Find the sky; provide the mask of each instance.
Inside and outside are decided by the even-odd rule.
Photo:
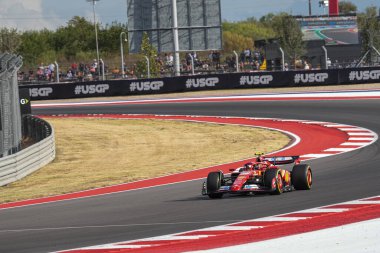
[[[82,16],[92,21],[93,15],[92,3],[87,2],[87,0],[67,0],[63,1],[55,0],[0,0],[0,27],[16,28],[19,30],[39,30],[44,28],[53,29],[63,26],[74,16]],[[294,15],[308,15],[308,0],[221,0],[222,8],[222,19],[226,21],[238,21],[253,17],[259,18],[264,15],[271,12],[276,13],[284,11]],[[96,5],[97,20],[103,24],[109,24],[115,21],[123,23],[127,22],[126,14],[127,10],[126,4],[127,0],[100,0]],[[358,8],[359,11],[364,11],[366,7],[371,6],[380,7],[380,0],[351,0]],[[318,6],[319,0],[312,0],[312,11],[313,15],[320,15],[324,13],[324,10]]]

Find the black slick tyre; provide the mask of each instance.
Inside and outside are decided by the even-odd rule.
[[[220,198],[222,198],[223,194],[224,193],[221,193],[217,192],[221,186],[222,185],[223,177],[223,173],[221,172],[211,172],[208,174],[207,181],[207,192],[209,197],[213,199]]]
[[[282,193],[283,191],[283,183],[282,178],[280,172],[280,170],[278,169],[272,168],[274,169],[268,169],[265,171],[264,178],[264,185],[269,188],[273,191],[270,193],[278,195]]]
[[[312,172],[310,166],[306,164],[299,164],[294,166],[292,172],[291,177],[292,183],[293,185],[296,190],[310,190],[312,186]]]

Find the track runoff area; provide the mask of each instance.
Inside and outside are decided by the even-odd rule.
[[[252,252],[252,250],[270,249],[277,250],[285,249],[298,251],[303,248],[309,252],[375,252],[380,249],[380,244],[377,239],[380,234],[380,196],[369,196],[368,198],[284,214],[204,229],[157,237],[70,250],[65,252],[188,252],[196,251],[213,252]],[[281,119],[268,119],[224,117],[137,115],[79,115],[76,117],[116,117],[121,119],[134,118],[157,118],[171,120],[184,120],[226,124],[250,125],[275,129],[291,134],[295,141],[289,148],[280,151],[275,155],[284,155],[299,151],[303,160],[316,159],[351,151],[373,144],[378,138],[377,134],[364,128],[336,123]],[[201,98],[202,102],[213,101],[226,101],[243,99],[262,100],[264,95],[266,100],[319,99],[379,99],[380,90],[362,91],[302,93],[276,94],[233,97],[219,97]],[[33,202],[15,203],[0,208],[5,208],[63,200],[86,196],[69,196],[53,199],[40,199]],[[205,172],[216,169],[212,167],[181,174],[176,181],[193,180],[199,178],[198,173],[205,175]],[[308,134],[314,130],[320,133],[320,143],[306,144]],[[149,184],[149,180],[145,180],[146,185],[114,189],[114,191],[122,191],[154,186]],[[145,100],[137,103],[170,103],[175,101],[161,100]],[[111,193],[113,189],[107,188],[106,192],[85,192],[89,196]],[[83,106],[83,103],[77,104],[65,103],[54,106]],[[235,164],[229,164],[216,167],[225,171]],[[161,184],[175,183],[169,177],[161,181]],[[200,98],[192,99],[187,98],[186,102],[199,102]],[[118,101],[116,103],[135,103],[138,101]],[[94,102],[85,104],[90,106],[98,103]],[[239,166],[246,161],[238,161]],[[185,102],[177,98],[176,102]],[[358,229],[364,232],[358,234]]]

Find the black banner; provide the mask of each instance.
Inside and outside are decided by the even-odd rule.
[[[320,70],[296,71],[259,72],[241,73],[218,74],[187,76],[169,78],[147,79],[123,80],[117,80],[90,82],[35,85],[20,86],[20,88],[28,88],[31,100],[42,100],[59,99],[76,98],[97,97],[139,95],[193,91],[245,88],[260,88],[316,86],[362,83],[375,83],[380,81],[380,67],[376,68],[359,68]]]

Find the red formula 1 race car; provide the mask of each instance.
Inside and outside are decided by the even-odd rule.
[[[230,169],[231,173],[229,176],[225,176],[222,171],[211,172],[208,174],[207,181],[204,182],[202,188],[202,195],[207,195],[211,198],[221,198],[225,193],[234,194],[240,194],[244,195],[261,192],[275,194],[296,190],[310,190],[312,185],[312,171],[309,165],[300,163],[299,156],[265,157],[258,154],[257,158],[253,161],[245,164],[244,166],[237,169]],[[294,163],[293,167],[291,171],[279,167],[279,165],[289,164]]]

